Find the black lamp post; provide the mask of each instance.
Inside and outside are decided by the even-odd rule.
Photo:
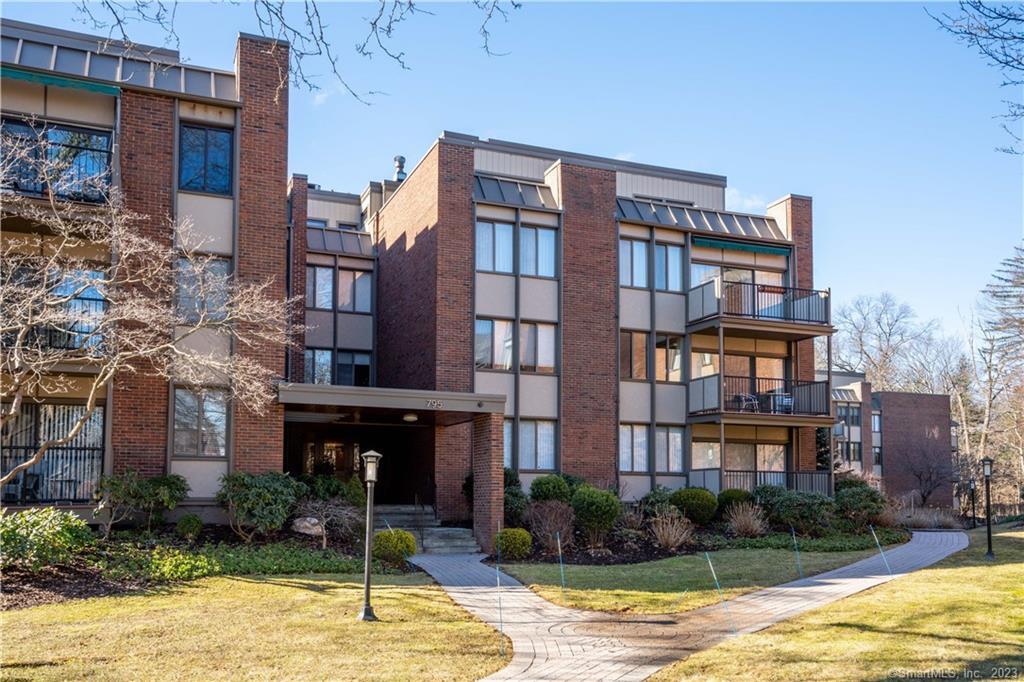
[[[370,602],[373,529],[374,521],[373,517],[374,509],[374,486],[377,479],[378,464],[383,455],[371,450],[361,454],[364,465],[364,474],[367,490],[364,577],[364,604],[362,610],[357,616],[358,621],[377,621]]]
[[[993,461],[989,456],[982,459],[983,473],[985,481],[986,513],[987,535],[987,544],[988,550],[986,556],[989,560],[994,559],[992,545],[991,512],[990,485],[990,481],[992,473]]]
[[[972,477],[969,481],[969,486],[971,506],[972,529],[976,528],[976,480]]]

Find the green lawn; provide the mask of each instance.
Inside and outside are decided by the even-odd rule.
[[[708,563],[702,553],[637,564],[606,566],[565,565],[566,590],[562,593],[558,564],[508,564],[504,569],[546,599],[560,605],[594,610],[651,614],[679,612],[702,607],[720,601]],[[774,549],[730,549],[711,553],[711,560],[727,599],[758,589],[791,581],[799,578],[794,552]],[[849,564],[874,554],[877,550],[801,553],[800,558],[805,575],[819,573]]]
[[[939,679],[937,671],[956,671],[960,680],[965,679],[964,670],[980,671],[976,679],[995,679],[994,667],[1016,668],[1016,673],[1004,672],[1002,678],[1024,678],[1024,530],[1001,528],[994,537],[995,562],[987,561],[984,529],[970,532],[971,547],[935,565],[760,632],[732,639],[666,669],[655,678],[662,680],[796,680],[800,679],[869,681],[906,678],[906,671],[933,672],[931,679]]]
[[[502,668],[499,634],[458,607],[423,574],[377,577],[373,597],[378,623],[357,623],[354,617],[362,603],[361,576],[344,575],[259,578],[220,577],[203,579],[150,594],[99,598],[31,608],[3,613],[2,669],[4,679],[61,680],[160,680],[181,679],[204,680],[253,679],[322,680],[328,679],[473,680]]]

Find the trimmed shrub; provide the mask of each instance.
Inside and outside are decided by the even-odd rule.
[[[720,492],[717,497],[718,507],[718,513],[721,518],[725,518],[726,513],[731,505],[742,502],[754,503],[754,497],[750,492],[740,489],[725,489]]]
[[[67,563],[92,542],[93,536],[86,522],[73,513],[50,507],[40,507],[13,513],[4,513],[0,519],[0,568],[17,565],[35,572],[46,566]]]
[[[381,530],[375,534],[372,556],[386,565],[397,567],[403,566],[406,560],[416,552],[416,544],[414,536],[410,532],[399,529]]]
[[[186,498],[190,488],[185,478],[177,474],[170,474],[141,479],[134,471],[130,469],[121,474],[101,477],[97,489],[98,503],[93,516],[102,517],[100,522],[104,539],[109,537],[113,525],[127,519],[137,513],[145,514],[147,530],[151,529],[154,521],[162,522],[162,513],[166,510],[172,510]]]
[[[318,474],[302,474],[297,479],[308,487],[308,497],[323,500],[331,499],[340,495],[344,485],[342,481],[332,475]]]
[[[877,490],[866,485],[860,486],[847,485],[838,491],[835,496],[835,511],[838,516],[848,521],[856,529],[863,529],[877,517],[884,513],[886,506],[885,497]]]
[[[778,499],[773,510],[769,512],[769,520],[774,524],[784,529],[793,528],[798,533],[804,535],[820,535],[827,529],[832,522],[835,506],[833,501],[824,495],[793,491],[788,491]]]
[[[844,476],[835,480],[834,485],[834,490],[837,496],[842,490],[861,488],[871,488],[867,481],[857,476]]]
[[[706,525],[714,519],[718,504],[714,495],[705,488],[681,488],[672,493],[670,500],[675,507],[687,518],[698,525]]]
[[[199,536],[203,528],[202,520],[195,514],[186,514],[178,520],[175,527],[175,531],[178,536],[190,543],[194,542]]]
[[[141,510],[147,515],[147,530],[151,530],[154,519],[158,523],[162,523],[164,510],[171,511],[187,497],[190,487],[185,478],[177,474],[166,474],[145,479],[143,483],[143,497]]]
[[[670,508],[674,510],[671,500],[672,491],[666,487],[661,485],[657,485],[641,499],[640,504],[642,510],[645,516],[649,518],[659,516],[665,513]]]
[[[613,527],[622,509],[618,497],[612,492],[598,489],[588,485],[579,486],[573,495],[571,503],[575,514],[577,527],[586,534],[590,547],[600,547],[608,533]]]
[[[569,485],[561,476],[554,474],[537,477],[531,484],[530,489],[530,497],[532,501],[537,502],[551,500],[555,500],[565,502],[569,502],[571,498],[571,493]]]
[[[558,545],[560,540],[563,550],[573,544],[573,527],[575,515],[571,506],[564,502],[556,500],[547,500],[540,502],[534,502],[529,505],[528,518],[533,535],[545,552],[552,554],[558,552]]]
[[[731,503],[727,508],[724,516],[728,523],[730,529],[736,536],[748,538],[760,537],[766,534],[768,530],[768,525],[764,511],[753,502],[745,501]]]
[[[343,483],[339,497],[347,501],[354,506],[358,508],[365,508],[367,504],[365,485],[358,476],[352,475],[348,480]]]
[[[781,486],[773,485],[760,485],[754,488],[754,501],[765,510],[770,519],[780,499],[788,493],[787,489]]]
[[[575,490],[582,485],[586,485],[586,482],[583,478],[569,474],[563,473],[559,473],[558,476],[562,478],[566,483],[570,492],[570,499]]]
[[[341,496],[326,500],[322,500],[310,498],[300,502],[296,510],[296,516],[315,518],[319,522],[323,532],[321,536],[321,548],[326,549],[330,538],[350,543],[357,541],[365,524],[365,520],[361,508],[356,507]]]
[[[506,527],[519,527],[523,525],[525,521],[525,517],[529,503],[529,500],[525,493],[518,487],[509,486],[504,489],[504,514]]]
[[[661,513],[650,520],[649,525],[651,533],[657,545],[669,551],[673,551],[690,541],[694,534],[694,523],[682,516],[674,507],[669,506]]]
[[[507,467],[503,469],[504,487],[512,487],[520,489],[522,488],[521,482],[518,473],[513,469]]]
[[[255,475],[243,472],[235,472],[221,477],[221,487],[216,497],[217,502],[227,509],[230,527],[248,544],[257,535],[279,530],[287,520],[297,500],[309,490],[305,485],[283,473],[271,472]]]
[[[506,528],[498,532],[495,540],[496,548],[499,556],[506,561],[519,561],[529,556],[532,551],[532,539],[530,534],[527,530],[520,528]]]

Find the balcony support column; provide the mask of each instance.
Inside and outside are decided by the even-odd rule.
[[[723,421],[719,420],[719,433],[720,455],[719,478],[719,494],[724,488],[724,470],[726,453],[725,455],[725,426]]]

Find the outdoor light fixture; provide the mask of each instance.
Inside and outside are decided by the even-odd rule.
[[[414,413],[407,413],[402,416],[403,421],[410,423],[414,423],[414,422],[418,421],[418,415]]]
[[[991,560],[995,558],[992,547],[991,512],[990,483],[993,470],[993,459],[989,457],[982,458],[982,465],[985,484],[986,515],[987,535],[987,550],[986,557]]]
[[[378,621],[370,604],[371,570],[373,532],[374,486],[377,480],[378,466],[382,457],[380,453],[371,450],[360,454],[364,464],[364,477],[367,489],[366,527],[365,536],[364,583],[364,604],[362,610],[357,616],[358,621]]]
[[[971,505],[972,529],[976,527],[976,480],[972,477],[969,481],[969,486]]]

